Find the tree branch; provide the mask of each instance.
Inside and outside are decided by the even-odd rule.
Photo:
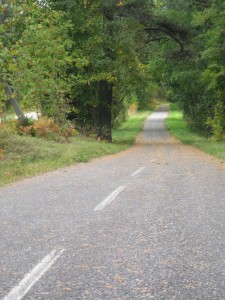
[[[145,27],[145,30],[150,31],[157,31],[162,32],[173,39],[174,40],[179,44],[182,52],[184,51],[184,46],[183,42],[179,40],[176,36],[169,31],[163,28],[157,27]]]
[[[160,41],[165,38],[161,37],[158,37],[160,38],[153,38],[146,41],[146,44],[151,42]]]

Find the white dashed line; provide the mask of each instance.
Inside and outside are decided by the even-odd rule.
[[[97,206],[95,207],[94,211],[98,211],[103,209],[106,205],[110,204],[117,196],[117,195],[125,189],[125,186],[121,186],[119,187],[114,191],[106,198]]]
[[[50,268],[54,263],[61,255],[65,250],[61,250],[61,251],[57,253],[55,249],[52,252],[43,258],[41,262],[36,265],[34,269],[25,276],[18,285],[9,292],[9,294],[4,297],[3,300],[19,300],[23,298],[29,291],[36,282],[44,275],[46,271],[50,269]]]
[[[133,177],[137,175],[142,172],[145,168],[146,167],[142,167],[140,168],[130,175],[130,177]]]

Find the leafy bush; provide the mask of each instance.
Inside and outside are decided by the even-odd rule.
[[[214,137],[216,141],[220,141],[225,140],[225,117],[224,119],[225,111],[225,106],[220,100],[215,107],[215,114],[213,118],[209,118],[207,122],[207,124],[211,126],[213,134]]]
[[[70,138],[71,137],[79,134],[78,133],[78,132],[70,122],[65,123],[62,127],[61,125],[60,129],[61,134],[68,142]]]
[[[52,119],[48,118],[43,118],[33,122],[33,124],[27,126],[25,125],[21,125],[21,122],[17,128],[18,133],[21,134],[30,135],[36,137],[41,137],[47,139],[58,141],[62,141],[61,140],[62,137],[66,139],[66,141],[69,141],[70,137],[77,134],[77,132],[74,128],[72,124],[69,122],[67,122],[61,126],[55,123]]]
[[[34,120],[32,118],[26,117],[22,120],[20,120],[19,119],[18,124],[25,127],[32,126],[34,124]]]

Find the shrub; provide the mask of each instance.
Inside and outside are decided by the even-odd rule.
[[[65,136],[66,141],[67,140],[68,142],[70,137],[78,134],[78,132],[70,122],[68,122],[64,124],[61,128],[61,134],[64,138]]]
[[[21,134],[29,135],[57,141],[61,141],[62,136],[67,141],[69,141],[69,138],[77,133],[73,126],[70,122],[67,122],[60,126],[51,119],[49,118],[43,118],[36,121],[34,121],[32,125],[27,125],[29,126],[19,124],[17,128],[18,133]]]
[[[225,111],[225,106],[220,100],[215,107],[215,113],[213,118],[209,118],[207,122],[207,124],[211,126],[212,130],[213,136],[215,139],[215,140],[220,141],[225,140],[225,117],[224,119]]]
[[[18,123],[20,126],[28,127],[33,125],[34,124],[34,120],[32,118],[26,117],[22,120],[19,120]]]
[[[35,136],[47,138],[54,139],[55,134],[56,135],[60,135],[60,129],[59,125],[55,123],[52,119],[44,118],[42,118],[34,123],[33,127],[34,133]]]

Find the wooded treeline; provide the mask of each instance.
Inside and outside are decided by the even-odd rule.
[[[129,105],[134,104],[144,108],[153,97],[161,97],[180,104],[191,128],[204,133],[213,133],[217,139],[223,139],[225,130],[225,86],[224,82],[225,74],[225,2],[216,0],[192,0],[188,1],[162,0],[56,0],[52,1],[6,0],[0,3],[0,55],[1,73],[0,106],[3,108],[8,100],[15,106],[17,101],[24,107],[28,107],[40,112],[44,116],[52,117],[58,124],[63,124],[69,118],[81,132],[95,132],[98,138],[112,140],[112,125],[120,121],[125,115]],[[22,112],[18,111],[20,115],[23,120]]]

